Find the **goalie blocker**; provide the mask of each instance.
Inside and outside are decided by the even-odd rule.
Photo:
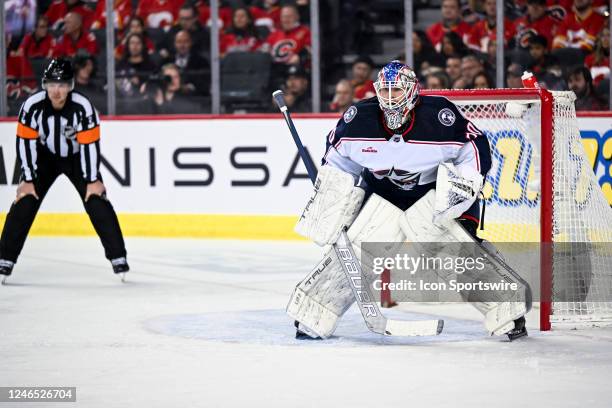
[[[296,227],[296,231],[322,245],[330,244],[337,238],[342,228],[350,226],[348,236],[366,271],[372,271],[371,264],[373,257],[383,255],[362,253],[361,242],[469,242],[481,244],[475,233],[478,223],[479,207],[476,197],[482,184],[481,176],[470,175],[463,177],[451,164],[440,165],[438,176],[438,193],[431,189],[424,197],[413,203],[390,194],[393,203],[370,190],[362,193],[353,184],[353,177],[331,166],[322,166],[313,193]],[[308,275],[295,289],[287,308],[288,314],[298,322],[298,335],[327,338],[332,335],[341,317],[355,301],[338,259],[333,250],[329,249],[322,259]],[[483,314],[486,331],[492,335],[508,334],[511,339],[526,335],[523,316],[531,306],[531,295],[529,286],[501,260],[494,250],[483,247],[491,255],[490,276],[479,276],[480,280],[499,280],[501,275],[516,282],[519,286],[516,302],[481,302],[467,294],[461,295]],[[462,207],[468,208],[461,224],[452,218]],[[363,196],[369,197],[356,218],[358,207],[353,199],[360,203]],[[447,280],[451,276],[440,276]]]

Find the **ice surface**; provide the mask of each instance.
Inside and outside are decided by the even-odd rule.
[[[537,332],[537,311],[529,315],[530,337],[512,343],[485,335],[478,313],[467,305],[406,305],[384,312],[395,318],[445,317],[445,331],[439,337],[413,338],[390,338],[369,333],[355,308],[340,323],[336,336],[324,342],[294,340],[292,323],[283,311],[293,286],[320,257],[320,248],[304,243],[187,240],[127,239],[131,270],[124,285],[114,276],[96,238],[30,238],[7,286],[0,287],[0,386],[77,386],[77,404],[0,403],[0,407],[12,407],[276,407],[612,407],[612,329],[596,328]]]

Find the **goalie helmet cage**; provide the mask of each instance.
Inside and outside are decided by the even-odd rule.
[[[610,246],[612,242],[612,210],[603,194],[581,141],[574,105],[575,95],[571,92],[554,92],[536,89],[484,89],[476,90],[422,91],[422,95],[443,96],[455,103],[463,115],[485,133],[490,143],[493,162],[483,189],[486,202],[485,230],[479,232],[480,236],[492,242],[517,243],[539,243],[540,282],[539,297],[534,293],[535,300],[540,300],[540,330],[551,330],[551,324],[612,321],[612,272]],[[521,273],[520,257],[515,253],[505,253],[502,248],[502,253],[510,265]],[[390,302],[389,293],[381,293],[381,301]],[[602,243],[595,249],[590,243]]]

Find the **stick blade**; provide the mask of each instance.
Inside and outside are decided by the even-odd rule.
[[[394,336],[412,337],[415,336],[433,336],[438,335],[442,332],[444,324],[444,320],[401,321],[403,320],[388,320],[385,329],[385,335]]]

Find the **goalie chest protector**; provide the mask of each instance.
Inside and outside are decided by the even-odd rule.
[[[383,113],[375,97],[357,103],[346,110],[336,127],[328,135],[326,153],[323,159],[323,164],[328,164],[342,169],[357,177],[363,175],[369,185],[374,183],[385,189],[401,190],[409,196],[420,197],[434,185],[436,178],[438,165],[443,162],[452,162],[456,165],[469,165],[486,175],[491,165],[490,147],[486,136],[471,122],[465,119],[454,104],[444,97],[428,96],[421,96],[406,125],[399,131],[393,131],[386,126]]]

